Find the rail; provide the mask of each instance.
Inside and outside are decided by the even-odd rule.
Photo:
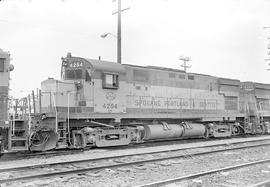
[[[266,180],[266,181],[261,182],[248,186],[249,187],[269,187],[270,185],[270,180]]]
[[[207,175],[213,174],[218,172],[222,172],[231,170],[238,169],[245,167],[247,167],[260,164],[266,163],[270,162],[270,159],[264,159],[266,160],[262,160],[250,162],[242,164],[226,167],[221,168],[217,169],[215,169],[203,172],[200,172],[188,175],[175,178],[164,180],[154,182],[146,184],[135,186],[136,187],[155,187],[163,185],[171,184],[176,182],[180,182],[181,181],[195,178]]]

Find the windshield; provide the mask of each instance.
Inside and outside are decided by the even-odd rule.
[[[65,79],[82,79],[83,77],[82,69],[66,69],[65,76],[66,74]]]

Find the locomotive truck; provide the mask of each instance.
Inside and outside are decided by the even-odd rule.
[[[2,133],[6,134],[4,147],[10,151],[19,151],[23,150],[40,151],[62,148],[75,148],[115,146],[161,140],[173,139],[221,137],[229,137],[246,134],[261,134],[270,132],[270,85],[251,82],[241,82],[235,79],[230,79],[195,73],[188,73],[182,70],[152,66],[139,66],[127,64],[122,64],[106,61],[76,57],[68,53],[66,57],[62,58],[61,71],[61,80],[49,78],[41,83],[41,90],[24,100],[24,107],[19,107],[22,115],[18,115],[18,102],[14,108],[15,113],[8,118],[5,106],[1,105],[2,110],[0,127]],[[9,57],[7,55],[4,66],[9,66]],[[7,77],[9,72],[4,70],[0,74]]]

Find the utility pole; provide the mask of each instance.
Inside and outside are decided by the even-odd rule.
[[[268,58],[264,60],[266,61],[269,61],[270,59],[270,37],[266,38],[269,40],[268,47],[267,46],[268,52],[267,51]]]
[[[118,14],[117,23],[117,63],[120,63],[121,65],[121,58],[122,60],[121,55],[121,12],[127,10],[131,8],[129,7],[122,10],[121,7],[121,0],[118,0],[118,11],[113,13],[113,15]]]
[[[183,65],[182,63],[181,67],[184,67],[184,71],[187,72],[187,68],[191,68],[191,65],[187,65],[187,62],[191,61],[191,58],[190,57],[186,57],[180,56],[180,59],[178,59],[183,61]]]
[[[268,49],[267,54],[268,55],[267,59],[264,60],[266,61],[270,61],[270,37],[267,37],[267,38],[269,41],[267,48]],[[267,26],[262,29],[270,29],[270,26]],[[267,71],[270,71],[270,69],[267,69]],[[270,63],[267,64],[270,65]]]
[[[267,48],[268,50],[267,55],[268,53],[268,57],[264,60],[266,61],[270,61],[270,38],[269,37],[266,39],[269,39],[269,43]],[[270,71],[269,67],[267,70],[268,71]],[[270,63],[267,64],[270,66]]]
[[[121,0],[118,0],[118,16],[117,31],[117,62],[121,64]]]

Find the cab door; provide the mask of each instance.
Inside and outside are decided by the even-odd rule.
[[[88,112],[95,110],[93,109],[94,105],[94,81],[92,77],[92,73],[93,74],[91,69],[89,68],[87,68],[85,74],[85,78],[84,89],[83,87],[84,91],[84,95],[86,103],[86,107],[88,108]]]

